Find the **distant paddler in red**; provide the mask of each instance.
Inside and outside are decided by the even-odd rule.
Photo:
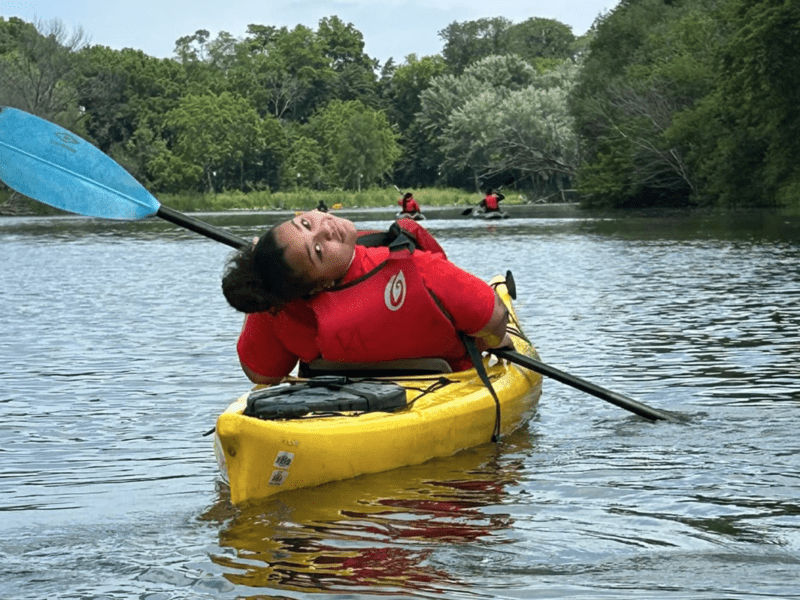
[[[397,201],[401,208],[401,211],[397,214],[397,218],[409,218],[415,220],[425,219],[421,212],[421,209],[417,201],[413,198],[413,194],[411,192],[407,192]]]
[[[499,192],[494,192],[490,187],[486,192],[484,199],[479,203],[479,207],[483,209],[486,212],[500,212],[499,202],[503,200],[505,196]]]

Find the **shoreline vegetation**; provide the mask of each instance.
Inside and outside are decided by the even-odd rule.
[[[269,192],[265,191],[245,193],[237,191],[213,194],[160,194],[157,198],[162,204],[181,212],[216,212],[289,210],[302,211],[315,209],[321,200],[329,208],[357,209],[378,208],[399,210],[398,200],[402,194],[393,189],[376,187],[356,192],[337,190],[319,190],[299,189],[292,191]],[[424,188],[417,190],[410,190],[421,206],[424,213],[427,208],[462,207],[467,208],[477,206],[484,196],[479,193],[471,193],[455,188]],[[0,216],[48,215],[63,214],[60,210],[27,198],[16,193],[0,192]],[[523,193],[504,189],[505,197],[501,206],[508,206],[532,204],[546,204],[546,199],[532,198]]]
[[[265,191],[245,193],[236,191],[211,194],[157,194],[157,199],[161,204],[183,213],[201,215],[231,215],[253,213],[273,213],[306,211],[316,209],[321,199],[330,211],[345,214],[361,211],[395,213],[401,209],[397,203],[401,194],[394,189],[374,187],[357,192],[338,190],[318,190],[300,189],[276,192]],[[679,213],[684,214],[735,214],[742,211],[762,211],[800,217],[798,207],[768,205],[740,207],[732,206],[662,206],[627,209],[601,208],[585,204],[572,194],[563,200],[560,194],[544,198],[534,198],[522,191],[503,188],[505,197],[500,206],[513,216],[526,217],[538,216],[575,218],[580,216],[593,217],[625,214],[631,217],[653,214]],[[464,209],[477,207],[483,197],[483,193],[473,193],[455,188],[421,188],[412,192],[422,207],[422,212],[430,218],[450,218],[464,215]],[[7,188],[0,190],[0,217],[46,217],[72,214],[31,199]]]

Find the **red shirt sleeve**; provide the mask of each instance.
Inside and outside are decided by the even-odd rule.
[[[303,302],[298,300],[287,305],[279,314],[274,316],[268,313],[256,313],[247,316],[237,344],[237,350],[242,363],[257,374],[268,377],[282,377],[290,374],[300,359],[308,363],[320,354],[316,344],[317,324],[313,311]]]
[[[255,373],[267,377],[282,377],[291,373],[299,358],[285,347],[278,336],[276,328],[278,318],[267,313],[254,313],[246,316],[244,325],[237,344],[237,351],[241,362]]]
[[[495,300],[495,292],[489,284],[451,263],[441,255],[418,251],[413,254],[417,258],[416,262],[426,286],[437,297],[451,317],[457,329],[471,335],[475,334],[487,325],[493,313]]]
[[[299,359],[308,362],[319,356],[319,351],[316,344],[317,332],[317,325],[313,310],[302,301],[298,300],[288,305],[276,316],[265,312],[247,315],[237,343],[237,350],[240,361],[251,370],[260,375],[267,377],[283,377],[291,373]],[[388,254],[388,248],[365,248],[357,245],[355,258],[343,281],[347,282],[364,274],[382,262]]]

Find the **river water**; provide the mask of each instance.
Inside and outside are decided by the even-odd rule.
[[[209,431],[219,413],[250,386],[238,368],[234,348],[242,319],[224,303],[218,283],[229,248],[160,221],[116,222],[70,217],[0,218],[0,599],[118,599],[361,598],[385,596],[455,600],[490,598],[655,599],[800,598],[800,215],[775,212],[606,216],[542,209],[524,216],[491,223],[443,212],[425,222],[455,262],[486,279],[509,268],[515,274],[520,319],[545,363],[684,418],[683,423],[652,423],[563,384],[547,379],[538,412],[528,425],[506,439],[418,466],[286,494],[243,508],[233,507],[218,477]],[[279,216],[254,214],[203,217],[247,239]],[[349,215],[363,228],[385,228],[392,215],[366,212]]]

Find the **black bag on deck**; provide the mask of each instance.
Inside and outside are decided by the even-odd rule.
[[[343,376],[321,376],[312,378],[305,382],[277,386],[254,391],[249,394],[244,415],[266,420],[298,418],[312,413],[351,412],[393,412],[406,406],[406,389],[399,385],[389,382],[361,381],[355,382]]]

